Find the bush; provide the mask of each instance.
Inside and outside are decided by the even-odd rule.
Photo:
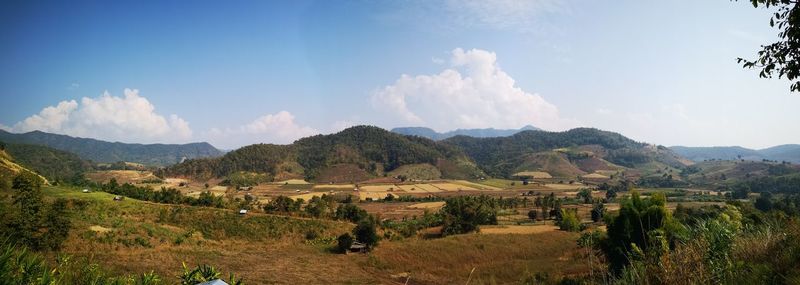
[[[377,245],[379,240],[376,229],[376,225],[373,219],[365,219],[361,220],[353,230],[353,233],[357,241],[365,244],[368,249],[370,249]]]
[[[561,209],[561,219],[557,223],[561,230],[567,231],[574,232],[580,231],[581,227],[581,224],[577,216],[577,209]]]
[[[338,252],[343,253],[347,252],[353,243],[354,241],[353,237],[348,233],[344,233],[337,238],[337,244],[336,248]]]
[[[604,215],[605,215],[605,209],[604,204],[600,203],[598,203],[593,206],[593,208],[591,212],[591,218],[593,222],[598,222],[602,220]]]
[[[538,215],[538,211],[534,209],[531,209],[527,214],[530,220],[536,220]]]
[[[353,204],[340,204],[337,209],[335,214],[336,218],[342,220],[346,220],[355,223],[368,217],[368,213],[364,210]]]

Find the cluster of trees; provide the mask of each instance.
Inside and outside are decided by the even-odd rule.
[[[179,190],[172,188],[167,188],[163,187],[159,190],[153,190],[150,186],[143,187],[134,185],[129,183],[119,184],[113,177],[108,183],[100,185],[100,189],[105,192],[113,194],[146,201],[169,204],[181,204],[197,206],[224,208],[227,205],[222,196],[215,195],[209,191],[201,192],[197,198],[183,195]]]
[[[441,210],[443,227],[442,232],[443,236],[467,233],[477,231],[479,225],[486,225],[497,224],[497,216],[498,204],[496,199],[482,195],[480,196],[459,196],[447,199],[445,205]]]
[[[240,171],[229,174],[219,185],[224,185],[236,187],[236,188],[241,187],[255,186],[261,183],[265,182],[269,182],[274,179],[266,174],[247,172]]]
[[[780,176],[779,177],[769,176],[752,179],[739,182],[732,187],[735,189],[740,188],[745,189],[749,192],[754,192],[759,193],[763,192],[782,193],[800,193],[800,176]]]
[[[564,201],[560,198],[556,198],[554,193],[551,192],[549,195],[542,196],[538,196],[534,200],[534,206],[540,208],[541,214],[540,219],[548,219],[551,217],[555,217],[557,220],[561,213],[561,207]],[[528,215],[531,216],[531,213]]]
[[[55,200],[51,203],[45,203],[41,189],[42,179],[31,172],[23,171],[13,178],[11,197],[0,197],[0,233],[10,236],[1,238],[8,238],[34,250],[58,250],[68,236],[71,226],[69,218],[69,204],[67,200],[60,198]],[[0,195],[6,196],[7,192]]]

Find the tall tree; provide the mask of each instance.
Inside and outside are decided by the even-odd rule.
[[[738,58],[737,61],[742,64],[744,68],[755,69],[761,69],[759,76],[762,78],[771,78],[774,74],[781,78],[785,78],[793,82],[790,87],[791,92],[800,91],[800,8],[798,0],[749,0],[754,7],[776,8],[778,10],[771,16],[769,24],[773,27],[777,27],[780,31],[778,35],[780,39],[776,42],[768,45],[762,45],[762,50],[758,52],[758,58],[754,60],[749,60],[742,58]]]
[[[39,248],[41,240],[41,234],[39,230],[40,223],[42,219],[42,210],[44,206],[43,197],[40,189],[42,181],[36,174],[27,171],[23,171],[14,178],[12,187],[15,191],[13,199],[13,203],[19,211],[14,226],[16,230],[14,234],[18,237],[19,241],[24,244],[33,248]]]

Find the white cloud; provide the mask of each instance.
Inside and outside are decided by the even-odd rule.
[[[477,49],[466,51],[459,48],[452,51],[450,62],[452,67],[434,75],[420,75],[416,76],[402,75],[395,83],[374,92],[371,98],[374,108],[396,118],[389,124],[402,125],[419,125],[426,126],[442,131],[460,128],[518,128],[529,124],[545,129],[558,130],[576,126],[577,121],[561,118],[557,107],[538,95],[524,91],[515,85],[515,80],[498,66],[495,53]]]
[[[0,130],[9,131],[13,130],[11,128],[11,127],[5,125],[0,123]]]
[[[71,83],[68,87],[67,85],[67,90],[75,90],[79,88],[80,88],[80,84],[76,82]]]
[[[237,127],[221,129],[215,128],[210,129],[206,134],[207,139],[213,144],[224,148],[232,148],[257,143],[269,143],[288,144],[300,138],[318,134],[318,131],[310,127],[302,126],[295,122],[295,118],[289,111],[281,111],[274,114],[268,114],[260,117],[246,124]]]
[[[139,96],[137,89],[124,89],[124,97],[113,96],[106,92],[98,98],[83,97],[79,103],[74,100],[60,102],[55,106],[50,106],[14,125],[11,129],[16,132],[26,132],[35,130],[81,137],[86,137],[112,141],[149,143],[156,142],[184,142],[191,138],[192,132],[187,122],[176,115],[171,115],[168,120],[163,116],[155,113],[155,107],[146,98]]]

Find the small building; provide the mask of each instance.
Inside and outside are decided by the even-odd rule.
[[[248,211],[249,210],[244,209],[240,209],[239,212],[240,215],[246,215]]]
[[[365,253],[367,252],[367,248],[366,244],[360,242],[354,241],[351,245],[349,249],[349,252],[354,252]]]
[[[88,189],[84,189],[83,188],[82,193],[88,193],[91,191]]]
[[[121,201],[125,198],[122,196],[116,196],[112,199],[115,201]]]

